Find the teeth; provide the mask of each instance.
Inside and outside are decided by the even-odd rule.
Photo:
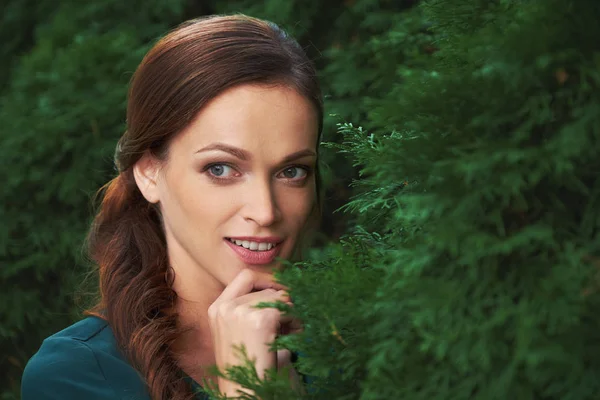
[[[241,246],[250,250],[255,251],[265,251],[269,250],[275,246],[274,244],[270,243],[260,243],[248,241],[237,240],[231,239],[227,239],[239,246]]]

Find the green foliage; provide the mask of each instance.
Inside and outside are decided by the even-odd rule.
[[[276,276],[292,288],[291,295],[294,300],[294,307],[285,306],[285,311],[299,318],[304,322],[302,334],[282,336],[275,341],[273,349],[286,348],[302,353],[296,366],[300,371],[308,373],[313,382],[304,398],[321,398],[325,396],[336,399],[353,398],[360,392],[360,382],[366,378],[366,371],[364,367],[369,360],[368,331],[365,327],[377,321],[358,311],[375,301],[378,286],[385,271],[371,268],[371,260],[387,256],[382,246],[383,238],[379,235],[358,230],[354,235],[343,237],[338,243],[332,244],[315,256],[311,262],[300,263],[295,266],[290,265]],[[285,383],[285,377],[273,376],[265,384],[260,386],[260,399],[296,398],[297,394]],[[250,384],[239,370],[225,375],[243,384]],[[247,377],[250,371],[245,371],[244,376]]]
[[[42,21],[48,12],[54,8],[50,2],[38,2],[31,0],[23,0],[19,1],[5,1],[0,4],[0,36],[3,40],[0,44],[0,80],[0,94],[9,80],[11,67],[18,59],[20,55],[30,49],[33,44],[33,34],[36,25]]]
[[[376,399],[594,399],[600,391],[600,365],[598,354],[600,323],[595,313],[600,305],[598,270],[600,266],[600,89],[600,52],[594,39],[600,36],[600,6],[593,1],[475,1],[431,0],[423,6],[440,40],[435,62],[405,76],[405,80],[379,99],[372,116],[393,129],[371,131],[341,124],[342,144],[330,146],[353,155],[361,175],[358,185],[365,189],[346,206],[362,224],[336,254],[285,272],[281,280],[292,285],[298,304],[311,304],[305,309],[295,307],[309,328],[294,343],[300,351],[309,353],[301,369],[315,377],[313,398]],[[333,313],[334,325],[329,325],[317,314],[323,309]],[[327,280],[326,269],[336,277]]]
[[[429,54],[430,36],[414,1],[371,0],[322,2],[290,0],[202,2],[184,0],[170,1],[51,1],[8,0],[0,8],[0,118],[4,121],[0,138],[1,178],[4,184],[0,194],[0,286],[4,289],[0,297],[0,369],[7,372],[0,383],[3,398],[16,398],[22,369],[43,338],[68,325],[80,316],[81,306],[73,306],[75,295],[88,287],[80,287],[90,268],[81,255],[82,242],[92,215],[92,196],[114,173],[112,158],[115,144],[124,127],[126,90],[129,79],[143,55],[157,38],[182,21],[207,14],[240,12],[273,20],[299,39],[318,66],[323,84],[327,111],[325,138],[334,143],[342,138],[334,129],[340,121],[359,120],[366,126],[378,121],[369,118],[370,99],[376,99],[405,74],[420,67],[419,57]],[[344,155],[326,151],[322,155],[326,165],[325,177],[329,187],[324,215],[322,244],[343,234],[348,222],[342,214],[332,215],[351,194],[347,186],[356,171]],[[326,253],[314,251],[313,258],[324,257]]]
[[[597,268],[600,264],[600,182],[600,98],[599,5],[592,1],[430,0],[417,7],[414,1],[361,0],[328,2],[289,0],[209,2],[96,2],[10,2],[3,8],[0,54],[6,61],[0,79],[0,119],[4,122],[0,145],[2,190],[0,194],[0,283],[3,289],[0,305],[0,369],[9,371],[2,383],[6,400],[17,390],[21,368],[43,338],[74,320],[73,294],[87,269],[78,252],[91,215],[89,197],[112,173],[112,151],[123,128],[126,86],[130,75],[153,40],[179,22],[204,13],[241,12],[272,20],[298,37],[319,67],[327,108],[325,161],[329,164],[327,205],[332,211],[343,204],[344,218],[326,218],[325,227],[340,241],[313,251],[310,260],[283,271],[279,278],[292,289],[295,306],[287,311],[304,320],[304,333],[279,338],[274,345],[302,352],[297,367],[312,378],[311,390],[303,397],[317,399],[593,399],[600,390],[600,366],[596,352],[600,328],[594,313],[599,305]],[[259,383],[250,370],[236,368],[228,372],[235,380],[255,389],[261,398],[297,398],[277,375]]]
[[[73,303],[74,295],[87,271],[86,262],[80,258],[80,250],[91,216],[91,196],[114,172],[110,161],[115,143],[124,126],[126,88],[130,76],[153,40],[182,18],[184,1],[124,3],[117,1],[83,3],[75,1],[51,2],[27,2],[13,1],[4,6],[2,38],[7,38],[0,50],[9,63],[4,66],[7,78],[0,100],[0,118],[3,122],[0,138],[0,158],[4,164],[0,174],[3,187],[0,193],[0,218],[3,222],[0,231],[0,285],[3,289],[0,304],[0,370],[5,371],[0,386],[8,391],[2,397],[7,398],[18,391],[19,379],[26,361],[39,346],[43,338],[69,325],[79,314]]]
[[[293,390],[290,383],[289,379],[287,379],[290,368],[289,366],[284,368],[279,371],[272,369],[265,371],[265,375],[261,378],[254,367],[255,360],[249,357],[244,346],[236,346],[235,348],[240,359],[244,361],[241,365],[226,368],[226,371],[220,371],[214,365],[210,370],[213,375],[225,378],[233,378],[236,382],[240,382],[246,390],[250,390],[254,394],[242,393],[238,392],[238,399],[246,399],[250,400],[257,397],[261,399],[279,398],[283,398],[291,400],[299,400],[303,398],[302,393],[298,390]],[[198,392],[202,395],[209,395],[210,399],[226,400],[231,398],[223,394],[216,388],[211,385],[211,382],[204,379]]]

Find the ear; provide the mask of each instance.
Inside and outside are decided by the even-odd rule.
[[[148,153],[146,153],[137,161],[133,167],[133,172],[134,178],[139,189],[148,202],[153,203],[158,203],[160,199],[158,183],[159,173],[159,162],[153,156]]]

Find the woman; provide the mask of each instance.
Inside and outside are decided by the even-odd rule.
[[[206,368],[214,364],[221,369],[242,363],[234,346],[244,344],[261,377],[266,369],[290,365],[289,351],[269,352],[268,345],[278,335],[300,330],[299,323],[274,308],[257,309],[252,306],[265,301],[291,302],[283,286],[273,281],[273,270],[282,267],[274,257],[295,261],[306,236],[313,230],[320,215],[319,179],[317,153],[323,121],[322,99],[314,67],[300,46],[272,23],[241,15],[208,17],[187,22],[168,34],[149,51],[133,76],[128,97],[127,130],[118,143],[115,160],[120,174],[105,186],[103,200],[88,237],[89,255],[99,267],[101,300],[87,318],[46,339],[25,369],[22,382],[22,399],[191,399],[200,382],[212,382],[223,393],[234,397],[242,387],[222,378],[211,377]]]

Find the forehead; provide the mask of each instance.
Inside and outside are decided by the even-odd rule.
[[[173,142],[174,151],[185,151],[194,152],[205,146],[215,142],[219,142],[242,148],[260,157],[281,156],[306,148],[315,149],[317,144],[318,126],[317,113],[312,103],[296,91],[284,86],[241,85],[227,90],[212,100],[201,110],[193,121]]]

